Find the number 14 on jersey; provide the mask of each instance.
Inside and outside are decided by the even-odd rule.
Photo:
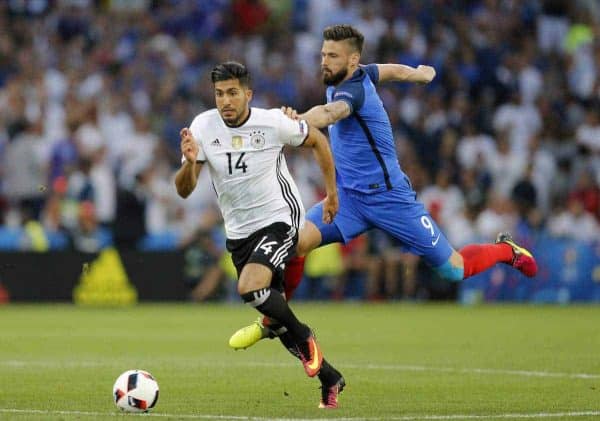
[[[247,171],[247,166],[244,160],[243,160],[245,153],[246,152],[242,152],[237,159],[234,166],[232,163],[235,158],[233,153],[229,152],[227,152],[228,162],[228,169],[229,175],[233,174],[234,170],[242,171],[244,173],[248,172]]]

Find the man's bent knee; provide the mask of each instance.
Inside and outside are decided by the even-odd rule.
[[[299,234],[299,238],[297,246],[297,256],[304,256],[316,248],[320,245],[322,240],[321,233],[314,223],[308,220],[306,220],[304,227],[300,230]]]
[[[434,269],[439,276],[446,280],[454,282],[461,282],[464,278],[464,270],[462,256],[454,250],[449,259],[443,264],[439,266],[434,268]]]
[[[238,294],[241,295],[263,288],[269,287],[272,279],[272,273],[269,268],[261,264],[253,263],[248,263],[243,269],[237,284]]]
[[[463,268],[454,266],[448,261],[447,262],[435,268],[434,269],[439,276],[444,279],[450,281],[455,282],[459,282],[463,280],[464,272]]]

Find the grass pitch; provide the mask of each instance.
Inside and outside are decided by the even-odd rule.
[[[327,359],[343,372],[348,384],[340,399],[340,409],[333,411],[318,410],[318,380],[306,378],[300,364],[275,341],[266,340],[245,351],[233,351],[226,345],[231,332],[255,319],[256,311],[241,305],[143,305],[126,309],[94,309],[63,305],[12,305],[0,307],[0,419],[116,419],[140,417],[119,413],[112,401],[112,383],[123,370],[138,368],[150,371],[160,383],[160,400],[152,413],[140,416],[149,418],[242,420],[338,418],[349,420],[367,419],[428,420],[495,419],[600,419],[600,307],[485,306],[468,308],[451,305],[294,304],[297,316],[314,327]]]

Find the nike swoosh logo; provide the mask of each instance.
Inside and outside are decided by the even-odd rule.
[[[437,238],[434,240],[433,240],[431,244],[433,245],[431,246],[436,246],[437,242],[438,243],[440,236],[440,234],[438,234]]]
[[[313,360],[311,364],[308,364],[308,367],[312,370],[314,370],[318,368],[319,364],[319,358],[320,360],[319,353],[319,349],[313,341],[314,353],[314,357]],[[311,340],[312,343],[313,340]]]

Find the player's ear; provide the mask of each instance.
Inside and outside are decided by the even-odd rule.
[[[245,92],[248,102],[252,100],[253,94],[253,93],[252,89],[248,88],[245,91]]]
[[[353,66],[358,66],[360,62],[360,55],[358,52],[354,52],[350,54],[350,64]]]

